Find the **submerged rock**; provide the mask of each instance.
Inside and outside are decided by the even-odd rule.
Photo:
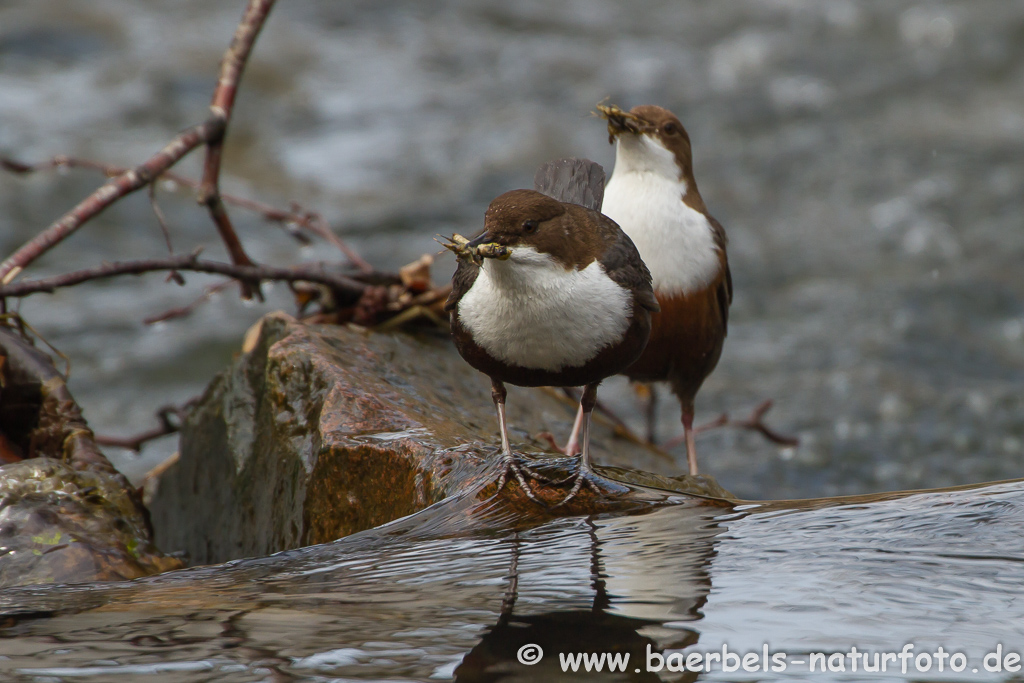
[[[103,455],[60,374],[47,356],[7,329],[0,330],[0,432],[3,436],[5,458],[18,461],[0,467],[0,587],[49,583],[72,583],[136,578],[183,566],[180,560],[162,555],[152,543],[145,510],[137,492]]]
[[[354,327],[305,325],[281,313],[266,316],[250,333],[246,348],[231,368],[217,377],[182,427],[180,460],[161,477],[149,506],[158,542],[162,548],[185,551],[196,564],[267,554],[289,548],[329,541],[400,518],[494,478],[498,435],[488,379],[465,364],[443,334],[371,334]],[[509,387],[508,414],[516,451],[535,455],[544,448],[538,432],[569,433],[576,405],[550,390]],[[592,435],[596,463],[676,475],[680,466],[661,452],[617,435],[612,427],[598,417]],[[616,479],[680,491],[716,496],[727,496],[713,481],[652,475],[615,469]],[[584,512],[628,504],[637,488],[621,487],[605,502],[587,491],[561,513]],[[527,518],[545,510],[513,484],[502,491]],[[550,487],[540,492],[545,502],[558,503],[568,489]],[[564,459],[552,464],[556,475],[573,461]]]
[[[143,513],[132,498],[115,479],[96,472],[76,470],[66,463],[50,458],[35,458],[0,467],[0,586],[132,579],[181,567],[181,560],[162,555],[153,545]]]

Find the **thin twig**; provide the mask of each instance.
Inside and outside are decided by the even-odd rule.
[[[139,452],[144,444],[157,438],[178,432],[182,421],[189,410],[197,404],[201,397],[193,397],[180,406],[169,405],[159,408],[156,415],[159,425],[151,429],[130,437],[120,437],[95,435],[95,441],[98,445],[122,448]],[[172,415],[177,421],[172,421]]]
[[[176,451],[145,473],[138,487],[140,491],[144,490],[154,479],[158,480],[163,474],[177,463],[180,459],[180,451]]]
[[[97,434],[94,438],[96,443],[101,446],[121,448],[138,452],[141,450],[142,445],[152,440],[177,432],[179,427],[164,423],[159,426],[131,437],[117,437]]]
[[[150,325],[186,316],[190,314],[202,304],[209,300],[213,296],[231,285],[237,282],[233,279],[229,279],[206,288],[203,294],[192,302],[183,306],[171,308],[160,314],[148,317],[143,320],[143,324]]]
[[[352,265],[365,274],[374,272],[374,267],[362,258],[334,233],[320,214],[313,212],[306,212],[298,214],[299,207],[293,204],[294,214],[301,215],[303,219],[301,224],[309,230],[332,244],[342,252]]]
[[[158,203],[155,192],[156,190],[156,183],[151,183],[148,189],[148,193],[152,211],[157,218],[158,224],[164,237],[167,248],[170,255],[174,255],[174,250],[172,244],[169,227],[164,214]]]
[[[713,420],[707,423],[694,427],[693,430],[695,435],[710,431],[730,425],[728,414],[724,413]],[[666,443],[666,447],[674,446],[683,441],[686,436],[682,436],[670,441]]]
[[[174,250],[172,245],[169,227],[164,214],[158,203],[156,196],[156,183],[150,183],[148,189],[148,194],[152,210],[156,218],[163,235],[170,255],[174,256]],[[168,281],[173,281],[180,286],[185,286],[185,281],[181,274],[176,271],[171,271],[168,275]]]
[[[70,378],[71,366],[71,359],[58,348],[46,339],[39,331],[34,328],[17,313],[6,313],[6,299],[0,299],[4,304],[4,312],[0,314],[0,328],[5,327],[16,328],[21,337],[34,345],[34,339],[42,342],[50,351],[64,362],[65,366],[63,377],[65,381]]]
[[[708,423],[694,428],[694,433],[698,434],[720,428],[731,427],[757,431],[770,441],[777,444],[787,446],[799,446],[799,438],[782,434],[768,427],[763,421],[764,415],[769,411],[773,404],[773,400],[767,399],[754,408],[749,417],[743,420],[733,420],[725,413]],[[685,439],[685,434],[664,444],[663,448],[667,450],[677,446]]]
[[[158,259],[108,263],[95,268],[76,271],[42,279],[21,281],[0,286],[0,297],[22,297],[41,292],[52,292],[59,288],[67,287],[93,280],[128,274],[137,275],[149,272],[175,270],[220,274],[232,277],[240,281],[255,284],[265,280],[294,282],[303,281],[327,285],[346,302],[351,304],[358,300],[367,285],[351,278],[326,272],[320,264],[304,264],[286,268],[263,265],[243,266],[199,259],[197,253]]]
[[[746,429],[757,431],[770,441],[781,445],[790,446],[795,446],[799,445],[799,439],[794,436],[789,436],[781,434],[770,428],[763,421],[763,417],[773,405],[773,401],[769,399],[763,402],[752,411],[751,416],[746,420],[740,422],[736,425]]]

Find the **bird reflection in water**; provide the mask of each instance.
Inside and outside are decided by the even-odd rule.
[[[680,516],[677,510],[660,510],[644,516],[644,520],[590,518],[583,520],[590,543],[590,585],[594,596],[590,609],[570,608],[531,613],[537,603],[530,601],[517,613],[522,578],[524,591],[529,591],[529,571],[520,572],[520,561],[533,544],[517,531],[510,540],[512,554],[500,616],[454,671],[455,680],[464,683],[553,680],[575,675],[602,681],[660,681],[665,674],[677,681],[694,681],[698,674],[646,671],[648,652],[678,651],[696,644],[700,632],[679,622],[698,621],[710,590],[710,563],[715,554],[714,538],[719,531],[714,524],[683,526],[689,515]],[[560,655],[581,653],[618,655],[629,654],[625,671],[586,672],[582,664],[578,673],[563,671]],[[673,527],[676,540],[690,546],[686,554],[675,555],[675,562],[663,562],[669,539],[663,535]],[[537,664],[523,665],[519,655],[536,654],[529,646],[538,646],[543,654]],[[646,532],[650,532],[649,544],[637,543]],[[661,563],[648,561],[657,553],[661,553]],[[627,532],[631,540],[628,549],[625,542]]]

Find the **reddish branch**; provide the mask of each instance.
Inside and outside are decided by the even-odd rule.
[[[188,129],[143,164],[113,178],[38,235],[26,243],[0,264],[0,283],[8,282],[24,268],[74,232],[86,222],[123,197],[147,185],[198,145],[223,132],[224,120],[212,118],[203,123]]]
[[[275,0],[250,0],[245,13],[221,62],[220,74],[210,107],[212,118],[223,122],[219,134],[206,139],[207,150],[202,179],[198,193],[198,201],[207,207],[235,265],[252,266],[253,262],[246,254],[226,212],[219,190],[219,177],[223,152],[223,143],[227,125],[230,120],[240,79],[254,43]],[[247,298],[251,293],[244,287],[244,294]]]
[[[237,282],[232,279],[207,287],[202,295],[192,302],[183,306],[171,308],[159,314],[145,318],[142,323],[149,325],[174,319],[184,317],[190,314],[201,305],[210,299],[216,294]]]
[[[96,268],[80,270],[42,279],[21,281],[0,286],[0,297],[21,297],[40,292],[52,292],[59,288],[71,286],[88,281],[129,274],[135,275],[158,271],[190,271],[226,275],[254,286],[265,280],[318,283],[330,287],[336,297],[350,304],[358,300],[368,285],[347,277],[326,272],[319,264],[305,264],[286,268],[263,265],[245,266],[199,259],[197,253],[176,256],[163,259],[151,259],[127,262],[108,263]]]
[[[693,433],[698,434],[725,427],[730,427],[757,431],[770,441],[777,444],[787,446],[799,446],[799,438],[782,434],[768,427],[763,420],[765,414],[769,411],[773,404],[773,400],[767,399],[753,409],[749,417],[743,420],[731,420],[726,412],[713,420],[695,428]],[[617,428],[627,433],[632,434],[622,419],[598,403],[598,408],[611,419]],[[551,432],[542,432],[536,436],[547,442],[553,450],[560,451],[564,450],[557,444]],[[684,441],[686,435],[682,435],[665,443],[661,448],[665,451],[672,449]],[[573,389],[564,388],[563,390],[570,399],[576,399]],[[631,436],[635,441],[640,442],[637,437]]]
[[[254,200],[223,193],[220,198],[225,202],[261,214],[265,219],[278,223],[288,228],[295,226],[321,238],[338,248],[354,267],[364,273],[372,273],[374,268],[351,249],[344,241],[339,238],[318,213],[306,210],[294,203],[287,210]],[[58,168],[82,168],[98,171],[109,177],[115,177],[128,171],[124,167],[63,155],[57,155],[46,161],[32,164],[26,164],[0,155],[0,167],[14,173],[25,174]],[[200,189],[200,181],[169,171],[161,174],[161,178],[195,190]],[[303,234],[292,232],[301,241],[309,243]]]
[[[155,191],[156,187],[156,183],[150,183],[148,190],[148,195],[150,202],[152,211],[156,217],[170,255],[174,257],[174,251],[166,218],[157,200]],[[172,281],[181,286],[185,286],[185,281],[181,274],[176,271],[171,271],[168,275],[168,281]]]
[[[769,411],[773,404],[773,400],[767,399],[753,409],[749,417],[743,420],[732,420],[724,413],[714,420],[694,429],[695,434],[713,430],[724,427],[731,427],[745,429],[758,432],[771,442],[786,446],[799,446],[799,438],[782,434],[767,426],[763,421],[764,415]],[[669,449],[684,441],[682,436],[664,444],[664,448]]]
[[[365,274],[373,273],[375,268],[357,254],[333,232],[324,220],[317,212],[302,211],[298,205],[292,204],[292,212],[278,216],[272,216],[264,211],[264,215],[276,220],[284,222],[293,222],[307,229],[332,244],[344,254],[351,264]]]
[[[74,232],[86,222],[123,197],[151,183],[197,146],[207,144],[208,151],[199,198],[209,207],[234,264],[250,267],[252,263],[245,254],[224,212],[217,185],[222,144],[241,75],[255,39],[275,0],[251,0],[222,62],[220,75],[211,106],[212,116],[204,122],[187,129],[146,162],[113,178],[42,232],[17,250],[0,264],[0,283],[9,283],[20,271]]]
[[[129,437],[119,437],[99,435],[95,435],[94,440],[98,445],[122,448],[138,452],[144,444],[150,441],[179,431],[181,422],[186,414],[198,401],[200,397],[196,397],[179,406],[170,405],[162,407],[157,411],[156,416],[159,423],[157,427]]]

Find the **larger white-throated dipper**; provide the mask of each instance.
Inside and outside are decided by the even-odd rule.
[[[452,291],[444,307],[450,312],[452,331],[457,349],[469,364],[490,377],[500,429],[505,470],[500,486],[511,471],[529,497],[534,497],[524,475],[544,479],[516,463],[509,442],[505,411],[506,383],[524,386],[582,386],[582,452],[579,472],[565,480],[575,482],[563,502],[568,501],[586,484],[595,489],[589,451],[589,426],[599,383],[607,376],[621,373],[640,357],[650,334],[650,314],[659,308],[653,292],[651,276],[630,238],[609,218],[580,204],[558,201],[535,190],[514,190],[497,197],[485,212],[485,232],[466,245],[478,258],[461,258],[452,281]],[[552,183],[574,183],[581,202],[601,196],[601,189],[590,187],[590,180],[605,177],[597,164],[584,160],[569,160],[552,167]]]
[[[728,310],[732,300],[732,284],[726,250],[727,238],[722,225],[710,215],[694,180],[690,138],[677,117],[665,108],[645,104],[626,112],[614,107],[597,107],[608,122],[609,139],[616,144],[616,163],[606,189],[602,211],[618,223],[635,244],[651,273],[661,312],[652,316],[651,340],[642,356],[625,373],[630,379],[645,382],[667,380],[680,401],[690,475],[698,474],[693,428],[694,400],[701,385],[718,363],[727,331]]]

